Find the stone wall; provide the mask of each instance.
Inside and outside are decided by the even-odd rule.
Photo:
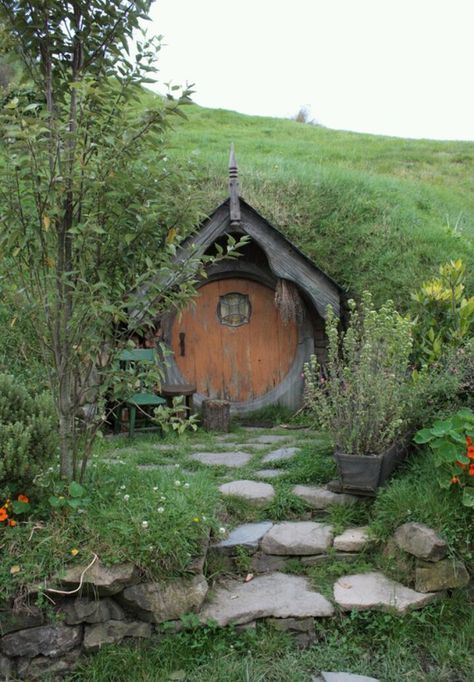
[[[34,680],[46,675],[58,678],[72,670],[82,656],[96,652],[104,645],[118,643],[127,638],[157,641],[166,634],[183,628],[181,616],[194,612],[203,624],[210,618],[222,625],[233,623],[240,627],[255,627],[257,619],[267,618],[276,628],[285,630],[303,647],[315,640],[314,618],[331,617],[335,611],[331,602],[311,588],[304,577],[280,573],[289,557],[299,559],[303,565],[313,565],[336,557],[350,562],[369,542],[366,529],[351,529],[334,539],[327,526],[315,530],[327,533],[319,550],[303,551],[294,528],[289,533],[291,548],[284,546],[289,524],[258,523],[247,524],[233,531],[229,537],[210,548],[210,560],[224,561],[230,569],[238,568],[245,549],[250,573],[246,579],[228,580],[216,587],[211,600],[206,600],[208,584],[203,574],[204,556],[195,562],[195,574],[160,582],[145,582],[132,563],[104,567],[97,560],[91,567],[77,567],[67,570],[46,593],[52,604],[47,616],[34,604],[38,590],[32,590],[27,598],[0,608],[0,681]],[[405,574],[404,584],[414,585],[416,592],[377,573],[346,576],[334,585],[334,600],[343,610],[392,607],[394,590],[398,592],[401,600],[407,599],[407,608],[399,609],[420,608],[445,590],[466,585],[470,579],[464,563],[447,558],[447,544],[432,530],[421,524],[409,523],[400,527],[386,547],[386,553],[396,558]],[[344,582],[344,599],[338,598],[338,583]],[[346,603],[349,585],[353,585],[352,601]],[[378,598],[371,602],[371,584]],[[361,602],[357,602],[359,589],[363,592]],[[387,593],[386,603],[381,596],[381,590]]]

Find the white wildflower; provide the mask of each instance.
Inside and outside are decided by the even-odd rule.
[[[174,483],[175,487],[180,487],[181,485],[181,481],[179,480],[175,480]]]
[[[190,484],[189,483],[185,483],[184,486],[185,489],[189,489],[190,488]]]
[[[148,521],[144,520],[143,522],[142,520],[142,528],[147,529],[149,525]]]
[[[162,513],[164,512],[164,507],[158,507],[157,510],[157,512],[161,514]]]
[[[127,495],[124,495],[123,499],[125,500],[123,501],[128,501],[130,499],[130,495],[129,494],[125,494]]]

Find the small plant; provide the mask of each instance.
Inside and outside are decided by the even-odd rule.
[[[456,348],[461,346],[470,338],[474,322],[474,296],[467,298],[465,294],[465,264],[459,259],[440,266],[439,271],[440,276],[423,283],[419,291],[412,295],[416,316],[414,326],[414,348],[417,362],[422,367],[427,367],[438,361],[448,348]]]
[[[434,465],[437,470],[437,481],[442,488],[457,487],[462,490],[462,501],[465,506],[474,507],[474,413],[467,408],[459,411],[447,419],[435,421],[431,428],[422,429],[415,434],[414,441],[418,444],[428,444],[433,454]]]
[[[80,484],[72,480],[63,494],[55,495],[51,495],[48,500],[50,506],[54,509],[60,509],[64,508],[68,509],[77,510],[86,507],[90,502],[86,489]]]
[[[3,524],[9,527],[13,527],[17,526],[17,522],[14,517],[28,512],[30,508],[29,498],[23,494],[19,494],[16,500],[6,499],[0,509],[0,525]]]
[[[28,488],[39,473],[51,462],[57,451],[57,426],[51,400],[47,394],[32,396],[14,377],[0,373],[0,490],[4,492],[6,497],[12,497],[20,491]]]
[[[354,301],[349,301],[350,311],[350,321],[346,333],[340,333],[332,308],[328,307],[326,323],[329,343],[327,364],[323,369],[314,355],[304,369],[306,406],[316,423],[328,431],[336,448],[350,454],[363,455],[379,454],[388,448],[406,428],[406,406],[410,379],[408,369],[412,344],[410,322],[395,310],[393,302],[389,301],[378,310],[373,307],[371,294],[365,291],[359,310]]]
[[[180,435],[187,430],[197,431],[199,418],[197,414],[190,415],[186,414],[189,409],[185,404],[185,400],[184,396],[173,397],[172,406],[161,405],[154,410],[154,422],[158,424],[164,433],[175,432]]]

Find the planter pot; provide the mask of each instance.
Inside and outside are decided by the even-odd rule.
[[[352,455],[336,450],[334,454],[339,476],[339,481],[331,486],[332,490],[338,487],[340,492],[349,492],[355,494],[373,496],[378,488],[384,484],[398,465],[403,461],[406,455],[409,438],[402,438],[380,455]]]

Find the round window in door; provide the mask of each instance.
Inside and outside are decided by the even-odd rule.
[[[217,308],[217,315],[221,324],[231,327],[238,327],[244,324],[249,324],[251,313],[251,305],[248,295],[236,292],[230,292],[230,293],[220,296]]]

